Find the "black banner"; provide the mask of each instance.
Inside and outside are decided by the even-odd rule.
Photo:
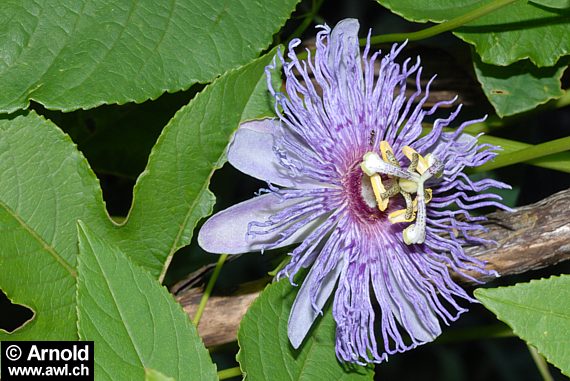
[[[0,346],[1,354],[1,376],[4,381],[31,379],[47,379],[94,380],[94,341],[3,341]]]

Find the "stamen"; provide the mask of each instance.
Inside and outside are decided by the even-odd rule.
[[[417,153],[413,153],[412,155],[411,162],[408,168],[408,171],[411,172],[416,172],[417,166],[418,168],[419,159],[420,155]]]
[[[417,214],[416,223],[411,225],[404,229],[403,233],[403,237],[404,241],[407,245],[416,244],[421,244],[424,242],[426,233],[426,205],[424,195],[423,183],[421,180],[418,185],[418,193],[416,198],[417,204]]]
[[[377,153],[369,152],[364,155],[361,165],[363,172],[370,176],[372,187],[380,210],[383,211],[387,209],[389,199],[400,192],[406,203],[405,209],[395,211],[389,214],[388,219],[391,223],[415,222],[404,229],[402,234],[405,243],[409,245],[423,243],[426,235],[426,204],[432,200],[432,189],[424,189],[425,182],[433,176],[441,177],[444,167],[440,160],[430,153],[424,157],[409,146],[405,146],[402,150],[405,156],[411,161],[407,169],[403,169],[400,165],[387,141],[380,141],[380,148],[382,159]],[[379,174],[387,175],[393,177],[393,182],[387,190],[386,189]],[[416,194],[416,198],[412,201],[412,194]]]
[[[412,208],[412,215],[408,218],[406,218],[406,215],[407,209],[401,209],[393,212],[389,214],[388,218],[389,222],[393,224],[398,223],[407,222],[411,222],[415,219],[415,204]],[[415,203],[416,204],[415,200],[414,201],[414,205]]]
[[[393,176],[414,181],[419,181],[419,176],[416,174],[407,172],[406,170],[402,170],[400,167],[382,160],[377,153],[373,152],[367,152],[363,157],[363,161],[361,164],[361,168],[369,177],[377,173]]]
[[[406,179],[399,179],[398,183],[402,191],[409,193],[416,193],[417,191],[417,181],[414,181]]]
[[[400,165],[398,161],[393,152],[393,150],[389,143],[384,140],[380,142],[380,152],[381,150],[383,160],[395,166],[400,167]]]
[[[382,211],[386,210],[387,206],[388,206],[389,198],[382,197],[386,190],[382,182],[380,174],[375,174],[371,176],[370,175],[370,179],[373,191],[379,210]]]
[[[407,158],[412,162],[413,165],[414,161],[414,156],[417,155],[418,159],[418,163],[414,166],[413,170],[417,171],[419,174],[423,174],[427,169],[430,165],[427,159],[423,157],[419,154],[419,153],[409,146],[403,146],[402,151]],[[412,167],[412,165],[409,166]]]
[[[406,219],[410,219],[414,214],[414,208],[412,200],[410,193],[404,192],[402,192],[402,196],[404,197],[406,204],[405,220]]]

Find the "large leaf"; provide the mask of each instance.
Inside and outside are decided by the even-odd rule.
[[[562,59],[553,67],[538,68],[528,60],[520,61],[505,67],[497,66],[483,63],[476,54],[473,54],[475,72],[485,94],[500,117],[511,115],[533,109],[537,106],[551,100],[561,96],[565,93],[561,88],[561,78],[568,65],[567,60]]]
[[[79,336],[83,340],[94,340],[96,345],[95,370],[98,380],[129,380],[142,379],[151,368],[155,378],[157,373],[179,380],[217,380],[216,370],[196,330],[181,307],[164,288],[149,273],[133,264],[119,249],[100,238],[81,221],[78,225],[79,247],[78,282],[77,287],[77,304]]]
[[[267,287],[251,306],[241,322],[238,334],[238,340],[240,347],[238,359],[247,381],[279,380],[284,381],[301,380],[310,381],[349,380],[360,381],[373,379],[374,373],[372,369],[356,366],[341,365],[335,357],[335,333],[336,327],[330,308],[326,309],[324,313],[299,350],[294,350],[290,344],[287,335],[287,323],[290,310],[298,289],[291,286],[287,279]]]
[[[109,231],[124,252],[157,276],[163,276],[173,254],[180,248],[189,244],[197,221],[211,213],[215,199],[208,187],[213,172],[225,163],[225,150],[231,136],[242,120],[258,112],[262,108],[250,105],[250,98],[258,91],[267,92],[266,88],[258,86],[260,81],[265,81],[264,69],[275,55],[274,51],[237,70],[229,72],[209,85],[186,106],[179,110],[164,129],[151,153],[148,165],[135,186],[133,205],[125,225]]]
[[[34,319],[13,334],[0,332],[0,340],[60,340],[77,338],[75,304],[75,291],[77,255],[77,243],[76,220],[82,219],[101,231],[112,224],[106,214],[98,182],[83,157],[76,149],[71,140],[50,122],[31,112],[25,115],[0,120],[0,287],[13,302],[28,306],[36,313]]]
[[[272,36],[287,19],[298,0],[272,1],[260,1],[238,0],[234,1],[170,0],[166,1],[76,0],[29,2],[9,0],[3,2],[0,11],[0,81],[2,88],[0,95],[0,111],[7,112],[26,107],[32,99],[51,109],[70,110],[93,107],[106,103],[140,102],[156,98],[165,91],[172,92],[188,88],[195,82],[207,82],[227,70],[246,63],[258,55],[272,40]]]
[[[561,9],[570,8],[570,0],[529,0],[532,2],[538,4],[540,4],[547,7],[557,8]]]
[[[570,23],[568,19],[570,15],[570,9],[563,10],[550,8],[519,0],[478,19],[456,30],[454,34],[465,41],[475,45],[476,50],[484,63],[505,66],[522,59],[528,58],[538,67],[555,65],[560,57],[570,53]],[[409,20],[420,22],[432,21],[439,23],[464,14],[474,9],[489,3],[495,0],[376,0],[380,3],[399,15]]]
[[[68,133],[88,159],[91,166],[96,173],[110,174],[135,180],[144,169],[150,152],[163,128],[179,109],[189,103],[190,99],[198,92],[199,85],[188,91],[171,94],[165,94],[153,101],[147,101],[141,104],[130,103],[122,106],[114,105],[107,105],[88,110],[80,110],[70,113],[65,113],[58,111],[42,110],[43,114],[52,120],[61,128]],[[242,116],[242,120],[269,117],[274,115],[273,98],[267,90],[266,78],[262,77],[255,89]],[[275,88],[279,88],[280,72],[277,70],[272,72],[274,76]]]
[[[475,295],[485,306],[496,314],[498,318],[508,324],[518,336],[534,346],[545,356],[547,360],[561,369],[564,374],[570,376],[570,275],[563,275],[559,277],[552,277],[548,279],[534,280],[529,283],[522,283],[514,286],[491,289],[479,289],[475,291]]]

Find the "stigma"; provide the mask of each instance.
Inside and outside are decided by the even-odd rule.
[[[409,146],[404,146],[401,151],[409,161],[408,168],[402,168],[391,147],[387,141],[382,141],[379,148],[381,156],[375,152],[367,152],[363,157],[361,168],[364,173],[369,176],[376,201],[379,210],[384,211],[388,206],[390,199],[396,197],[403,197],[407,208],[401,210],[397,210],[389,214],[388,219],[391,223],[412,223],[402,231],[404,242],[408,245],[421,244],[425,241],[426,229],[426,204],[432,200],[432,190],[425,187],[425,182],[433,177],[441,177],[443,170],[443,165],[435,156],[429,153],[424,157]],[[387,176],[391,180],[388,187],[383,183],[381,175]]]

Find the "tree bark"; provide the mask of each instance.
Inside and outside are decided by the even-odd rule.
[[[513,213],[499,211],[488,215],[489,220],[486,224],[488,232],[480,232],[477,236],[496,241],[496,245],[467,247],[466,252],[470,255],[488,262],[487,268],[495,270],[502,276],[517,274],[554,265],[570,258],[570,189],[552,195],[537,203],[519,208]],[[198,328],[199,333],[207,346],[221,345],[235,340],[239,323],[250,305],[270,279],[266,278],[253,282],[244,284],[233,295],[211,296],[206,307]],[[204,277],[208,275],[213,266],[206,266],[170,289],[191,318],[194,315],[201,298],[203,290],[199,287],[192,287],[202,283]],[[486,282],[496,278],[472,273],[480,281]],[[463,277],[455,275],[457,282],[467,283]]]

